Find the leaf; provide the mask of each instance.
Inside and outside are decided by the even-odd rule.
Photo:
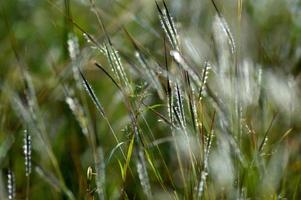
[[[125,181],[126,175],[127,170],[130,162],[133,150],[134,142],[135,135],[133,134],[129,145],[127,155],[126,162],[124,166],[122,171],[123,171],[122,175],[123,181]]]

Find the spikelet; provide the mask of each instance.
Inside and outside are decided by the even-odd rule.
[[[212,130],[210,134],[208,135],[210,136],[205,137],[204,150],[203,171],[202,169],[201,176],[199,182],[197,192],[197,196],[199,200],[202,196],[204,190],[204,186],[206,182],[206,179],[208,175],[208,164],[209,156],[212,144],[212,142],[214,135]]]
[[[252,130],[251,129],[247,123],[246,119],[242,119],[242,124],[246,125],[244,126],[246,131],[248,132],[245,132],[249,135],[254,134],[254,131]]]
[[[79,124],[83,133],[87,138],[88,136],[88,123],[87,118],[84,111],[83,107],[80,104],[77,98],[75,97],[67,96],[65,100],[69,107]]]
[[[36,100],[36,95],[35,91],[30,74],[26,71],[24,71],[24,75],[26,84],[26,99],[27,101],[29,114],[33,121],[35,121],[35,123],[41,123],[41,122],[37,116],[39,112],[39,108],[37,98]]]
[[[208,167],[208,161],[211,148],[212,144],[212,142],[214,135],[212,130],[210,134],[208,135],[210,136],[205,137],[204,152],[204,169],[206,169],[207,171]]]
[[[30,176],[31,172],[31,142],[32,144],[31,139],[31,137],[27,130],[25,130],[24,133],[24,141],[23,150],[25,161],[25,172],[26,176]]]
[[[191,105],[192,113],[194,120],[194,126],[195,124],[196,128],[199,128],[200,123],[199,122],[198,116],[197,105],[197,100],[196,100],[197,98],[195,94],[195,90],[196,89],[192,88],[191,95]]]
[[[151,193],[151,188],[149,180],[148,173],[146,168],[146,164],[144,154],[139,147],[138,154],[138,159],[136,161],[136,165],[139,178],[141,185],[145,194],[148,198],[149,199],[151,199],[152,194]]]
[[[179,83],[175,83],[170,81],[168,81],[168,113],[174,128],[180,128],[184,129],[186,127],[186,123],[184,107],[183,105],[184,103],[184,99]]]
[[[94,49],[98,50],[103,54],[105,55],[106,52],[105,47],[97,43],[97,42],[92,36],[87,33],[83,33],[83,36],[87,43],[90,44],[92,49]]]
[[[225,18],[219,15],[216,15],[215,18],[214,22],[214,26],[217,26],[214,28],[219,29],[221,29],[223,33],[228,39],[228,44],[229,44],[232,55],[234,55],[236,47],[234,39],[233,34],[232,34],[227,22],[226,22]]]
[[[173,103],[174,105],[173,100],[171,92],[172,94],[172,92],[170,84],[171,84],[169,80],[166,82],[168,83],[167,86],[167,106],[168,116],[172,124],[174,124],[173,111]]]
[[[92,41],[87,33],[83,33],[83,36],[87,43],[92,44]]]
[[[105,56],[106,56],[109,63],[114,74],[117,79],[118,83],[122,85],[126,90],[127,92],[131,92],[132,90],[123,66],[118,51],[114,49],[114,47],[110,44],[106,44],[104,45],[105,49]]]
[[[178,116],[180,124],[182,128],[186,127],[186,123],[184,107],[184,99],[182,91],[179,85],[180,84],[175,84],[174,90],[174,94],[175,100],[174,109],[176,112],[175,114]]]
[[[124,69],[123,65],[121,61],[121,58],[118,52],[113,46],[109,38],[108,37],[108,41],[101,45],[90,35],[86,33],[83,34],[83,35],[87,42],[91,44],[93,48],[94,48],[100,51],[100,53],[104,55],[107,59],[112,71],[114,74],[118,84],[119,84],[125,88],[125,92],[132,93],[132,89]]]
[[[119,143],[119,141],[108,119],[106,115],[103,107],[99,100],[94,92],[94,91],[84,76],[80,70],[79,71],[80,75],[83,81],[83,85],[86,90],[86,91],[92,100],[96,107],[98,111],[105,120],[111,131],[117,143]]]
[[[92,47],[100,51],[100,53],[104,55],[107,59],[112,71],[113,72],[118,84],[120,84],[125,88],[127,92],[131,92],[132,91],[131,86],[129,82],[126,74],[124,70],[123,64],[122,64],[120,56],[117,50],[115,50],[115,49],[111,43],[107,42],[106,42],[102,45],[100,45],[89,35],[85,33],[83,35],[88,43],[92,44]]]
[[[104,118],[105,115],[103,107],[95,94],[94,91],[84,76],[81,71],[79,71],[82,79],[83,81],[83,85],[86,90],[86,91],[91,98],[97,109]]]
[[[73,73],[73,76],[76,83],[77,88],[81,88],[80,85],[80,77],[78,69],[78,62],[76,62],[77,59],[80,53],[79,45],[78,40],[78,39],[75,34],[71,33],[68,36],[69,38],[67,42],[69,54],[70,57],[72,62],[71,65]]]
[[[146,59],[144,57],[140,52],[136,51],[135,54],[135,56],[139,62],[140,65],[143,71],[143,75],[145,75],[148,80],[153,88],[156,89],[157,92],[160,98],[163,99],[163,89],[157,76],[156,75],[155,71],[151,68],[150,63],[148,63]]]
[[[213,31],[214,41],[216,42],[216,46],[218,46],[217,52],[218,56],[218,63],[219,71],[218,75],[224,78],[223,76],[224,76],[231,70],[230,67],[233,63],[231,61],[231,56],[234,57],[234,51],[235,47],[234,45],[234,41],[230,33],[231,33],[229,29],[226,28],[227,26],[225,21],[218,15],[216,15],[213,22]]]
[[[209,63],[207,62],[206,61],[205,66],[202,73],[202,77],[201,86],[199,94],[199,100],[203,100],[202,99],[206,91],[206,85],[208,77],[211,67]]]
[[[10,169],[8,169],[7,176],[7,185],[8,199],[10,200],[14,200],[16,196],[15,181],[15,176],[12,170]]]
[[[69,55],[72,61],[74,61],[78,56],[80,52],[79,48],[78,39],[75,34],[69,33],[68,38],[67,44],[68,46]]]
[[[124,68],[122,64],[121,59],[118,52],[113,46],[110,42],[106,42],[102,45],[98,44],[94,38],[86,33],[83,34],[83,35],[87,42],[93,45],[92,46],[92,47],[100,51],[100,53],[104,55],[107,59],[112,71],[113,72],[118,84],[120,84],[124,87],[125,87],[128,92],[131,92],[131,87],[126,74],[124,70]]]
[[[15,93],[11,93],[10,95],[11,99],[12,107],[17,115],[26,123],[30,126],[30,128],[34,127],[34,123],[32,117],[31,119],[30,113],[28,109],[21,100],[19,96]]]
[[[206,184],[206,179],[208,175],[209,174],[205,171],[202,171],[201,173],[201,177],[199,183],[198,189],[197,192],[197,196],[199,200],[202,196],[204,190],[205,182]]]
[[[99,199],[104,200],[105,198],[105,163],[104,159],[103,150],[99,147],[97,150],[97,159],[95,164],[96,174],[96,181],[97,191],[99,198]]]
[[[161,9],[159,6],[157,2],[156,1],[157,8],[159,12],[159,17],[161,25],[171,45],[173,49],[179,51],[179,38],[175,24],[173,19],[171,15],[170,15],[166,5],[164,1],[163,0],[164,8],[165,9]]]

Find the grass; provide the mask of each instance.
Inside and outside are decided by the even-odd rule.
[[[237,0],[224,2],[212,0],[196,1],[47,1],[34,4],[29,1],[1,3],[1,32],[0,117],[0,199],[252,199],[297,199],[301,198],[300,177],[300,112],[300,61],[301,27],[298,21],[300,6],[293,1],[258,2]]]

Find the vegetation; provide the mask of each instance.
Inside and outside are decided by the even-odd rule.
[[[46,1],[13,0],[1,2],[0,45],[0,199],[220,199],[301,199],[301,106],[301,72],[301,3],[297,0],[245,0],[201,0],[144,1],[134,0],[115,1],[103,0]]]

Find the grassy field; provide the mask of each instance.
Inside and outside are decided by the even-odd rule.
[[[301,4],[299,0],[153,0],[47,0],[43,1],[21,0],[0,1],[0,199],[50,200],[55,199],[149,199],[153,200],[182,199],[274,199],[301,199]]]

